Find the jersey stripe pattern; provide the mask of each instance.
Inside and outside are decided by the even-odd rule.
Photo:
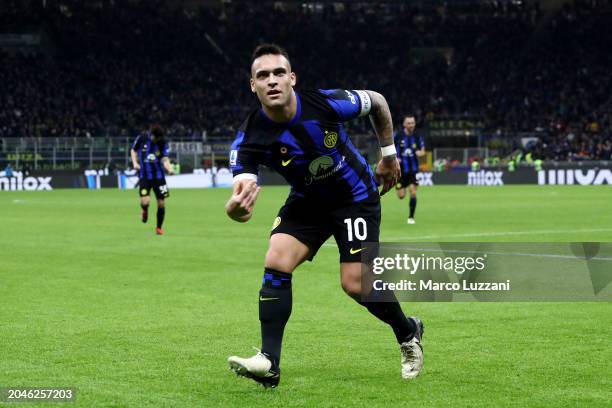
[[[137,152],[140,165],[139,176],[141,179],[152,180],[164,180],[164,174],[161,162],[164,157],[168,157],[169,144],[165,141],[159,143],[155,143],[152,138],[151,132],[146,131],[137,136],[132,145],[132,149]]]
[[[331,204],[361,201],[378,194],[371,168],[347,135],[343,123],[356,117],[369,113],[371,103],[367,94],[362,91],[336,90],[309,90],[296,92],[297,102],[297,113],[291,121],[282,123],[273,122],[261,108],[251,112],[238,131],[230,152],[230,166],[235,179],[250,175],[255,178],[261,165],[271,168],[281,174],[291,186],[293,195],[325,201]]]
[[[402,174],[410,172],[417,173],[419,170],[419,164],[418,157],[415,152],[424,148],[425,146],[423,138],[421,136],[411,135],[407,135],[403,129],[396,133],[394,138],[396,147],[396,149],[401,166]]]

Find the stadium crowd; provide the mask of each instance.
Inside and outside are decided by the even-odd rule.
[[[291,8],[275,2],[230,2],[223,7],[187,11],[156,0],[138,1],[103,0],[94,2],[55,0],[24,2],[12,0],[0,12],[0,25],[4,32],[43,32],[44,52],[34,55],[0,54],[0,137],[27,136],[131,136],[152,120],[166,124],[172,136],[200,139],[204,135],[223,135],[229,138],[256,101],[248,87],[250,50],[258,43],[269,40],[287,47],[301,87],[376,89],[386,96],[396,118],[410,110],[422,119],[451,115],[482,117],[488,134],[531,133],[541,138],[535,149],[542,157],[559,160],[610,159],[612,140],[612,53],[612,36],[607,26],[612,16],[610,0],[580,0],[555,12],[543,13],[536,4],[509,2],[458,2],[454,7],[442,2],[380,2],[319,6],[313,4]],[[366,131],[366,122],[350,123],[354,130]]]

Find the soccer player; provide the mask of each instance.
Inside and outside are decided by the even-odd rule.
[[[390,325],[400,346],[402,376],[407,379],[416,377],[422,368],[423,354],[420,343],[423,327],[418,319],[405,316],[395,297],[392,302],[362,301],[361,274],[361,252],[368,249],[362,242],[378,243],[380,220],[380,199],[376,181],[382,184],[381,195],[393,188],[399,176],[400,170],[393,142],[391,114],[384,97],[376,92],[361,90],[313,90],[295,91],[296,75],[293,71],[286,51],[275,45],[266,44],[256,47],[252,57],[250,85],[262,106],[252,111],[239,129],[230,154],[230,163],[234,177],[233,192],[225,207],[229,217],[238,222],[246,222],[251,218],[260,188],[257,183],[259,165],[265,165],[279,172],[291,186],[291,191],[273,224],[265,263],[262,287],[259,293],[259,317],[261,325],[262,350],[251,358],[232,356],[228,360],[231,369],[268,387],[276,387],[280,379],[280,363],[282,336],[292,308],[292,273],[304,260],[312,260],[321,245],[333,234],[338,245],[340,262],[341,284],[345,292],[380,320]],[[378,163],[375,176],[345,132],[343,122],[359,116],[369,116],[382,147],[382,160]]]
[[[135,140],[130,151],[133,167],[135,170],[139,171],[139,193],[141,200],[140,202],[142,210],[142,222],[146,223],[148,219],[148,209],[150,201],[150,191],[153,190],[157,199],[157,216],[156,235],[164,235],[162,228],[165,215],[165,199],[169,197],[169,190],[166,182],[162,165],[166,172],[170,175],[174,174],[168,158],[168,144],[164,137],[164,133],[162,129],[159,125],[153,125],[150,131],[146,131],[138,135]]]
[[[414,115],[409,114],[404,116],[403,125],[403,129],[398,131],[394,137],[396,148],[398,152],[401,165],[402,176],[396,187],[398,198],[403,199],[406,194],[406,188],[408,185],[410,195],[408,224],[415,224],[414,218],[417,202],[417,188],[418,184],[416,176],[419,170],[419,157],[425,156],[425,147],[423,138],[414,134],[416,123]]]

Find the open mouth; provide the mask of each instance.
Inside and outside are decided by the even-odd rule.
[[[271,90],[267,92],[268,97],[269,96],[273,96],[280,95],[281,93],[281,91],[277,90]]]

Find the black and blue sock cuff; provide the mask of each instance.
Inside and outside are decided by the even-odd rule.
[[[262,286],[272,288],[287,288],[291,287],[292,274],[278,271],[270,268],[265,268]]]

